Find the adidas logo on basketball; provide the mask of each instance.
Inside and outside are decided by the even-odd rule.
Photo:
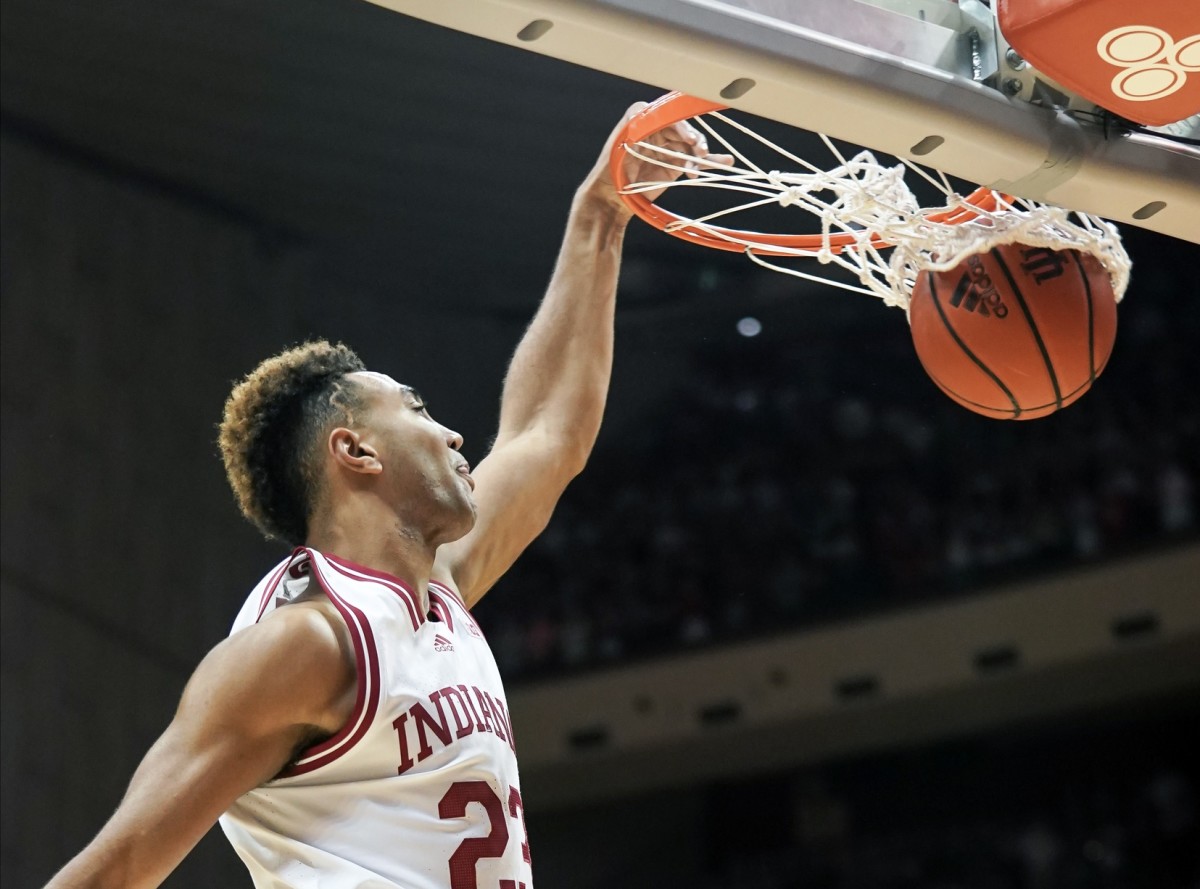
[[[434,638],[434,650],[440,652],[448,652],[454,650],[452,642],[439,634],[436,634]]]
[[[949,301],[952,307],[963,309],[968,312],[975,312],[985,317],[995,316],[1001,319],[1007,315],[1008,311],[978,255],[971,255],[965,261],[967,270],[960,278]]]
[[[1024,271],[1033,277],[1036,284],[1040,285],[1051,279],[1059,277],[1063,274],[1065,266],[1063,257],[1059,252],[1043,248],[1029,248],[1020,250],[1023,260],[1021,266]]]

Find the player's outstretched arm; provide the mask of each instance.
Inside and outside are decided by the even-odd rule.
[[[611,146],[625,121],[645,104],[632,106],[610,136],[598,160],[574,197],[562,246],[546,295],[511,361],[502,396],[500,425],[493,449],[473,472],[478,515],[474,530],[460,541],[442,546],[434,576],[452,576],[468,605],[476,603],[546,524],[566,484],[582,470],[598,434],[611,374],[615,296],[624,231],[631,215],[617,195],[608,170]],[[686,122],[654,137],[656,142],[699,157],[709,157],[703,136]],[[630,159],[632,181],[670,178],[672,174],[655,165]]]
[[[344,652],[340,627],[320,608],[297,604],[274,612],[263,621],[223,641],[206,656],[189,681],[173,721],[144,757],[114,815],[89,845],[53,878],[46,889],[137,889],[158,886],[238,797],[278,774],[302,746],[336,731],[348,716],[356,685],[353,663]]]

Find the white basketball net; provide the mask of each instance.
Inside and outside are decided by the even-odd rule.
[[[1108,272],[1118,302],[1128,286],[1131,264],[1115,225],[1090,215],[1022,199],[1002,202],[995,212],[972,207],[955,191],[944,174],[904,161],[886,168],[867,150],[846,158],[824,134],[818,134],[838,162],[825,171],[720,113],[714,112],[691,120],[734,157],[734,166],[724,166],[644,142],[626,146],[626,151],[642,160],[681,173],[690,160],[694,178],[680,176],[668,188],[716,188],[753,195],[751,200],[691,219],[669,224],[667,231],[687,229],[746,247],[745,254],[756,263],[779,272],[879,297],[887,304],[907,308],[915,280],[921,271],[949,271],[969,256],[1009,242],[1054,250],[1075,249],[1093,254]],[[834,264],[851,272],[860,284],[850,284],[779,264],[755,251],[763,245],[719,229],[713,222],[735,213],[773,203],[805,210],[820,219],[821,249],[811,250],[772,246],[768,250]],[[956,224],[931,221],[904,180],[906,166],[934,186],[945,196],[946,209],[965,208],[978,214],[975,219]],[[804,172],[765,170],[733,145],[704,118],[712,117],[758,141],[800,167]],[[854,243],[839,253],[831,249],[830,236],[840,233],[852,236]],[[663,181],[631,183],[624,191],[632,193],[663,189]]]

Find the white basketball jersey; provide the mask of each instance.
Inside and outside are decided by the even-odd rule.
[[[219,822],[261,889],[532,889],[531,870],[513,736],[499,673],[486,640],[455,591],[431,581],[427,614],[418,596],[397,578],[301,547],[259,583],[239,613],[232,632],[251,626],[276,607],[284,607],[316,584],[342,615],[353,639],[357,670],[357,697],[352,716],[335,736],[306,750],[280,776],[240,797]]]

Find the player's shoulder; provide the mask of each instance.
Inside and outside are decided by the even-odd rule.
[[[299,654],[318,659],[337,657],[346,660],[352,653],[352,644],[343,621],[332,604],[322,596],[306,596],[283,607],[272,609],[257,622],[229,636],[230,643],[241,638],[241,647],[252,648],[268,656],[281,655],[294,657]]]
[[[235,665],[245,678],[274,685],[284,681],[313,681],[330,672],[344,673],[352,679],[354,670],[353,646],[342,620],[326,603],[314,598],[295,602],[265,614],[261,620],[235,632],[210,653]]]
[[[253,722],[300,721],[320,725],[330,722],[330,715],[356,683],[356,670],[351,646],[336,616],[330,616],[318,601],[294,603],[265,615],[260,621],[233,633],[210,651],[195,672],[189,685],[233,711],[246,713]]]

